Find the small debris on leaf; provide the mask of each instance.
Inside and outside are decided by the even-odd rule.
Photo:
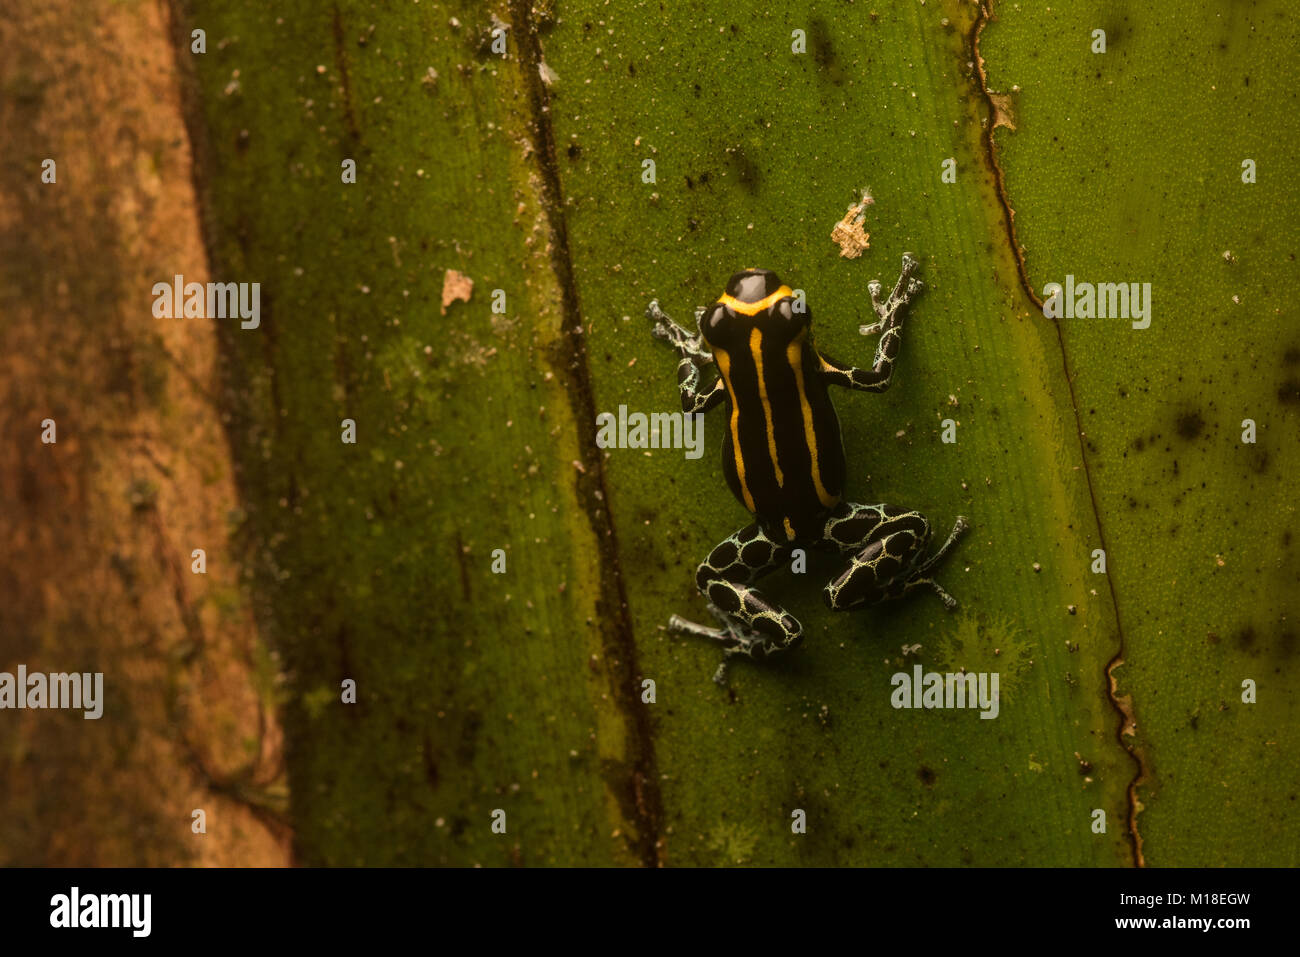
[[[441,314],[446,316],[448,306],[458,300],[469,302],[472,292],[474,283],[470,278],[455,270],[449,269],[445,272],[442,296]]]
[[[859,202],[850,206],[844,216],[833,228],[831,238],[840,248],[842,258],[858,258],[865,250],[869,249],[869,235],[863,228],[866,207],[875,203],[869,189],[865,189]]]

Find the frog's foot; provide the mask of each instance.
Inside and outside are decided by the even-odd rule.
[[[900,597],[914,588],[923,586],[933,589],[950,611],[958,603],[930,577],[930,572],[948,555],[969,524],[965,517],[959,517],[946,541],[931,555],[924,554],[931,535],[929,522],[917,511],[886,505],[862,505],[843,503],[829,518],[825,532],[826,541],[838,547],[849,560],[849,566],[823,590],[823,597],[832,610],[846,610]]]
[[[788,560],[792,548],[770,538],[757,523],[752,523],[716,546],[696,571],[696,584],[721,628],[710,628],[673,616],[668,623],[671,630],[710,639],[722,645],[728,657],[740,654],[756,659],[762,659],[797,645],[802,639],[802,627],[795,617],[770,600],[752,583]],[[725,677],[725,668],[715,675],[715,681]]]
[[[685,619],[677,615],[670,616],[667,629],[675,633],[691,635],[715,641],[724,647],[724,657],[714,672],[713,681],[720,686],[726,686],[728,666],[732,657],[736,655],[755,657],[754,646],[760,639],[743,634],[741,628],[719,609],[710,604],[709,609],[724,627],[718,628],[708,627]]]
[[[868,285],[873,310],[877,316],[877,322],[859,327],[860,335],[871,335],[884,331],[897,323],[900,312],[909,305],[915,297],[924,287],[923,282],[912,275],[920,263],[909,253],[903,253],[901,274],[887,300],[881,301],[882,284],[877,280],[872,280]]]
[[[720,643],[729,650],[742,644],[743,640],[736,632],[728,628],[717,628],[699,624],[685,619],[675,614],[670,617],[667,628],[671,632],[704,638],[716,641]]]
[[[685,619],[675,614],[670,617],[668,624],[668,631],[713,640],[722,645],[728,655],[742,654],[754,657],[763,657],[762,652],[754,655],[755,647],[762,643],[763,636],[746,632],[744,628],[718,607],[709,602],[708,609],[721,626],[716,628],[703,625]]]
[[[647,307],[646,315],[654,324],[651,330],[653,336],[668,343],[678,353],[679,357],[691,359],[699,364],[705,364],[712,360],[712,353],[704,346],[702,338],[699,334],[693,334],[670,318],[660,307],[657,300],[652,300]],[[697,326],[698,317],[702,310],[697,309]]]
[[[670,631],[715,641],[723,647],[725,658],[713,675],[713,680],[720,685],[725,685],[728,666],[732,657],[742,655],[758,661],[797,645],[802,639],[802,628],[792,615],[773,609],[778,613],[767,619],[780,627],[781,636],[767,635],[748,627],[710,602],[708,608],[722,627],[714,628],[699,624],[674,615],[669,618],[668,627]]]
[[[958,602],[935,581],[928,576],[929,571],[946,558],[959,539],[970,529],[970,522],[963,516],[958,516],[953,528],[945,542],[935,552],[921,563],[907,580],[903,590],[905,593],[915,587],[928,587],[936,592],[947,609],[952,612],[957,606]]]

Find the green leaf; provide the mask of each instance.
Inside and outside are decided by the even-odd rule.
[[[982,45],[995,89],[1019,88],[1020,128],[998,142],[1031,284],[1038,290],[1070,273],[1084,281],[1140,281],[1152,283],[1151,327],[1137,331],[1121,320],[1062,320],[1062,342],[1079,408],[1123,629],[1125,667],[1116,671],[1121,693],[1131,696],[1137,724],[1135,741],[1147,763],[1139,820],[1146,863],[1159,866],[1295,865],[1300,827],[1291,811],[1298,772],[1295,754],[1283,751],[1287,731],[1300,723],[1300,700],[1284,675],[1295,660],[1300,601],[1293,478],[1300,466],[1300,333],[1294,223],[1299,212],[1290,149],[1300,131],[1293,84],[1280,64],[1294,61],[1298,37],[1288,6],[1265,4],[1132,12],[1001,8]],[[1087,39],[1095,28],[1106,30],[1107,52],[1094,55]],[[1257,704],[1243,704],[1243,681],[1257,684]],[[1245,419],[1255,422],[1256,442],[1242,442]],[[1256,165],[1257,182],[1243,183],[1245,159]]]
[[[1150,554],[1178,507],[1147,491],[1132,509],[1120,484],[1127,423],[1111,379],[1124,374],[1135,391],[1197,393],[1168,293],[1169,324],[1136,333],[1046,321],[1022,285],[984,135],[990,109],[974,67],[975,6],[928,4],[879,11],[822,2],[756,19],[712,1],[622,8],[597,2],[496,6],[508,52],[493,54],[493,15],[473,4],[287,6],[193,2],[215,43],[199,61],[201,162],[215,277],[263,282],[263,328],[224,333],[256,575],[290,679],[291,800],[300,855],[307,863],[1124,865],[1133,861],[1128,790],[1137,773],[1106,672],[1124,647],[1123,689],[1171,738],[1139,742],[1149,762],[1141,826],[1160,818],[1171,861],[1181,809],[1150,792],[1164,760],[1179,774],[1194,760],[1160,691],[1171,667],[1191,674],[1190,625],[1163,582],[1184,566],[1178,553]],[[838,569],[810,554],[808,575],[776,573],[764,587],[803,621],[805,644],[782,660],[734,665],[728,690],[710,682],[720,651],[663,630],[671,614],[708,619],[693,573],[713,545],[750,519],[725,488],[717,456],[723,412],[706,420],[707,454],[596,447],[597,412],[676,410],[675,356],[652,338],[642,310],[652,297],[682,323],[743,266],[765,265],[808,294],[821,346],[840,358],[870,361],[868,281],[893,282],[904,250],[918,255],[927,289],[911,310],[891,391],[837,396],[854,500],[917,507],[942,536],[960,513],[975,526],[937,576],[961,604],[951,615],[929,594],[843,616],[825,611],[818,590]],[[1043,34],[1086,48],[1087,35],[1021,14],[986,30],[991,79],[1023,87],[1019,130],[998,142],[1029,263],[1126,278],[1128,261],[1052,224],[1087,201],[1073,181],[1099,159],[1076,140],[1073,166],[1042,155],[1061,102],[1039,114],[1031,96],[1082,95],[1053,60],[1033,58]],[[1000,673],[1000,713],[893,709],[891,676],[914,667]],[[1261,565],[1276,549],[1247,554],[1244,528],[1279,529],[1277,488],[1260,485],[1230,524],[1180,534]],[[842,259],[830,231],[868,185],[870,250]],[[1243,654],[1226,625],[1213,666],[1223,688]],[[1246,570],[1224,562],[1213,599],[1230,604]],[[474,281],[470,300],[441,304],[449,269]],[[1100,123],[1136,115],[1097,94],[1088,111]],[[1294,714],[1276,702],[1246,714],[1260,728]],[[1196,526],[1229,482],[1194,493]],[[1220,193],[1184,183],[1180,209]],[[1290,462],[1278,433],[1269,483]],[[1161,259],[1172,284],[1189,245]],[[1093,574],[1093,549],[1105,546],[1111,575]],[[338,702],[343,679],[357,680],[358,704]],[[1181,585],[1211,606],[1204,577]],[[340,441],[342,419],[356,420],[357,444]],[[944,419],[958,422],[955,445],[939,441]],[[1164,481],[1153,449],[1145,489]],[[1221,863],[1210,835],[1197,863]],[[493,810],[506,810],[507,834],[491,832]],[[357,184],[340,181],[347,158],[357,160]],[[807,834],[791,833],[793,811],[807,813]],[[941,181],[946,158],[956,159],[957,183]],[[792,31],[805,31],[807,53],[792,52]]]

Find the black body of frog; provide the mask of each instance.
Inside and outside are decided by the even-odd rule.
[[[887,300],[881,301],[878,281],[868,286],[877,321],[861,331],[881,334],[871,368],[843,365],[821,354],[813,344],[808,306],[770,270],[753,269],[735,274],[716,303],[696,314],[700,333],[694,335],[671,320],[653,301],[647,310],[655,336],[666,341],[679,353],[678,378],[683,412],[703,413],[725,402],[727,416],[723,452],[723,472],[734,495],[754,516],[754,521],[716,546],[697,570],[696,583],[722,627],[712,629],[672,615],[670,629],[718,641],[729,657],[740,654],[760,659],[795,646],[803,638],[800,622],[757,588],[755,581],[789,561],[795,548],[831,549],[847,560],[846,568],[822,590],[831,610],[847,610],[902,596],[918,586],[933,589],[951,610],[957,603],[929,575],[970,525],[960,515],[946,541],[929,556],[925,554],[932,534],[927,519],[917,511],[886,504],[862,505],[844,501],[845,461],[838,419],[829,394],[829,385],[880,393],[889,386],[900,343],[904,312],[923,284],[912,276],[917,262],[905,254],[901,276]],[[707,386],[701,384],[701,371],[713,363],[719,376]],[[714,679],[725,680],[726,658]]]

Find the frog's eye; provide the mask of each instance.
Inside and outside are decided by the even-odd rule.
[[[775,319],[783,324],[788,324],[800,328],[809,326],[811,322],[811,316],[806,304],[792,296],[786,296],[771,306],[771,312]]]
[[[727,317],[728,311],[726,306],[721,301],[712,305],[700,320],[701,331],[706,333],[718,332]]]

